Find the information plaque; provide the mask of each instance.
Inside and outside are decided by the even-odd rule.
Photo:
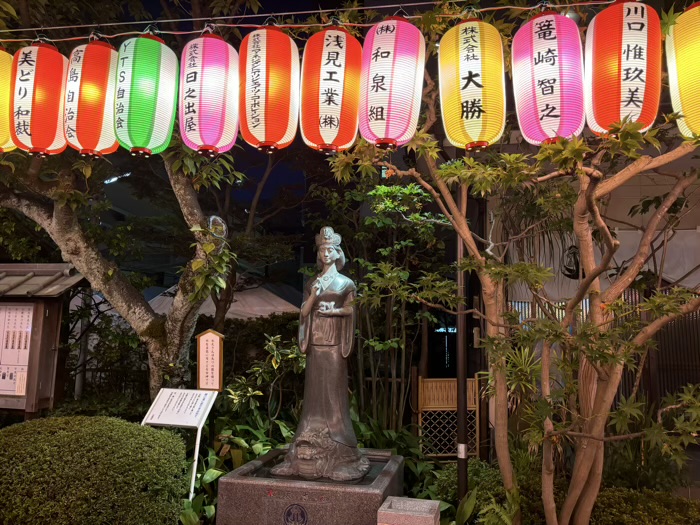
[[[0,306],[0,395],[19,396],[26,396],[26,385],[34,305],[6,305]]]
[[[207,330],[197,336],[197,359],[198,381],[198,389],[205,390],[214,390],[219,392],[223,390],[223,335],[213,330]]]

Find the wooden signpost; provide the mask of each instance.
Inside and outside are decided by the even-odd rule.
[[[221,392],[223,389],[223,342],[224,336],[216,331],[210,329],[197,335],[197,388],[200,390],[209,390]]]

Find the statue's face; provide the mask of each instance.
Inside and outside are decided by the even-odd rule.
[[[338,251],[336,250],[334,246],[330,245],[322,245],[319,249],[319,255],[323,264],[325,265],[330,264],[335,262],[339,257]]]

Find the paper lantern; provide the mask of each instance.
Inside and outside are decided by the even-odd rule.
[[[84,156],[99,156],[112,153],[119,147],[115,136],[113,120],[117,62],[118,53],[110,44],[95,40],[86,45],[81,45],[75,48],[70,55],[66,85],[64,117],[64,129],[66,140],[71,147],[77,150]]]
[[[4,49],[0,48],[0,153],[11,151],[16,147],[12,141],[11,132],[12,124],[12,113],[10,109],[10,101],[12,89],[11,83],[13,58],[11,54],[7,53]]]
[[[673,110],[683,116],[677,121],[681,133],[684,137],[692,138],[700,133],[700,2],[692,5],[676,19],[676,24],[671,26],[670,31],[666,39],[666,48],[670,90]]]
[[[299,109],[299,58],[298,49],[293,40],[279,29],[272,27],[264,27],[246,35],[242,42],[240,50],[240,125],[242,138],[252,146],[269,153],[289,146],[296,135]]]
[[[558,137],[567,138],[581,134],[585,121],[584,98],[583,56],[581,40],[577,24],[571,18],[551,12],[543,12],[524,24],[514,36],[512,48],[513,82],[517,117],[522,134],[529,143],[536,145],[553,141]]]
[[[440,99],[442,119],[447,138],[451,144],[459,148],[471,149],[485,147],[497,141],[502,135],[505,125],[505,84],[503,50],[500,34],[494,26],[478,20],[468,20],[446,31],[441,40],[438,52]]]
[[[239,59],[237,53],[233,47],[217,35],[206,34],[189,42],[182,51],[179,102],[179,125],[183,142],[190,148],[204,155],[212,157],[231,149],[236,141],[238,130],[239,78]]]
[[[425,65],[425,40],[419,29],[401,17],[391,17],[371,27],[365,39],[363,50],[361,84],[360,115],[360,133],[365,140],[381,148],[394,149],[409,142],[416,132],[420,108]]]
[[[174,124],[178,82],[178,61],[174,52],[158,37],[147,34],[124,41],[119,48],[114,123],[115,131],[119,143],[133,155],[146,157],[164,151],[169,145]]]
[[[308,41],[304,50],[302,66],[301,101],[301,132],[304,142],[310,147],[328,154],[348,149],[354,142],[357,135],[359,116],[360,88],[360,77],[362,61],[362,47],[358,40],[344,29],[334,27],[314,34]]]
[[[42,156],[61,153],[67,147],[63,129],[63,111],[65,82],[68,60],[52,45],[44,43],[36,43],[18,50],[14,55],[12,69],[12,89],[10,106],[12,113],[12,121],[11,134],[13,143],[24,151]]]
[[[589,128],[598,135],[610,131],[611,125],[626,118],[633,122],[640,122],[643,126],[642,131],[648,130],[656,119],[659,106],[661,89],[661,27],[659,17],[654,9],[637,2],[619,2],[603,10],[593,18],[588,28],[586,37],[585,62],[586,115]]]

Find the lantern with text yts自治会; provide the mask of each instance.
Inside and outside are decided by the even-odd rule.
[[[4,49],[0,48],[0,153],[11,151],[16,148],[11,136],[12,122],[12,113],[10,109],[10,101],[12,89],[11,83],[13,58],[11,54],[7,53]]]
[[[536,145],[554,141],[559,137],[570,138],[581,133],[585,122],[583,54],[579,28],[571,18],[551,12],[544,12],[534,17],[520,28],[513,39],[512,52],[513,83],[517,117],[521,133],[527,142]]]
[[[304,142],[310,147],[328,154],[346,150],[355,142],[358,128],[360,92],[360,78],[362,59],[362,47],[358,40],[344,29],[334,27],[315,34],[309,39],[304,49],[301,80],[301,132]]]
[[[179,103],[179,123],[181,135],[185,145],[203,155],[213,157],[232,148],[236,140],[238,132],[239,74],[239,59],[238,54],[233,47],[217,35],[206,34],[189,42],[182,51]]]
[[[441,40],[438,52],[440,97],[442,119],[447,138],[453,146],[469,150],[488,146],[499,140],[505,128],[505,83],[503,49],[500,34],[494,26],[478,20],[468,20],[446,31]]]
[[[145,34],[138,37],[129,39],[122,43],[119,50],[116,87],[114,105],[114,128],[119,143],[133,155],[146,157],[164,151],[169,145],[174,124],[178,82],[178,60],[174,52],[164,44],[161,39],[149,34]]]
[[[280,30],[273,27],[264,27],[246,35],[242,42],[240,50],[240,125],[241,135],[248,144],[268,153],[287,147],[292,143],[297,131],[299,108],[299,55],[297,46],[291,38]]]
[[[613,124],[625,120],[642,124],[641,132],[648,130],[656,118],[659,106],[661,89],[661,29],[659,17],[654,9],[632,0],[617,3],[603,10],[592,19],[586,34],[585,61],[586,115],[589,128],[596,134],[609,132]]]
[[[391,17],[369,28],[363,48],[360,107],[360,133],[365,140],[381,148],[394,149],[409,142],[416,132],[420,108],[425,64],[425,40],[419,29],[401,17]]]
[[[114,152],[118,148],[113,121],[117,60],[118,52],[109,44],[98,40],[75,48],[69,58],[65,97],[64,117],[63,121],[66,140],[71,147],[77,150],[84,156],[100,156]]]
[[[692,5],[676,19],[676,23],[670,27],[669,33],[666,39],[666,51],[670,91],[673,110],[681,115],[677,122],[682,135],[688,138],[693,138],[700,134],[700,76],[700,2]]]
[[[12,123],[11,132],[12,140],[17,147],[30,153],[42,156],[61,153],[67,147],[63,129],[63,113],[65,82],[68,60],[52,45],[45,43],[37,43],[19,50],[13,56],[12,73],[12,85],[10,107],[12,114]]]

